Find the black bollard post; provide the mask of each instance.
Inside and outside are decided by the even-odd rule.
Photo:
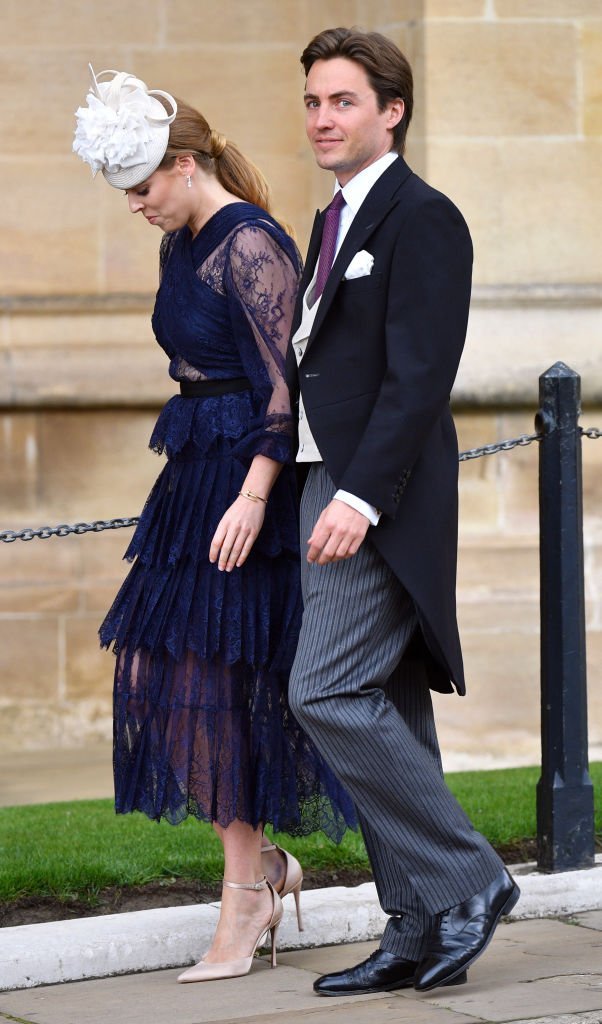
[[[578,422],[580,411],[580,376],[560,361],[539,377],[540,408],[536,417],[536,429],[542,433],[539,461],[541,647],[541,709],[542,773],[537,788],[537,861],[540,870],[551,872],[590,867],[594,864],[594,815],[593,790],[588,768],[587,702],[582,511],[581,435]]]

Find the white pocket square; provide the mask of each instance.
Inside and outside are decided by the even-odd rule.
[[[361,250],[354,256],[345,273],[344,279],[349,280],[358,278],[370,275],[374,264],[374,256],[366,250]]]

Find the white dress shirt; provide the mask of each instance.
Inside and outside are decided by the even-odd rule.
[[[353,220],[370,190],[381,175],[397,158],[397,152],[389,152],[358,173],[341,190],[346,203],[341,210],[335,253],[335,259]],[[313,295],[317,273],[317,262],[316,268],[312,279],[302,299],[302,320],[292,339],[293,348],[299,366],[303,357],[306,345],[320,301],[313,302]],[[305,462],[323,461],[308,424],[301,397],[299,401],[299,448],[296,461]],[[366,501],[346,491],[339,489],[333,497],[347,504],[368,518],[372,525],[377,525],[380,518],[380,512]],[[337,182],[334,189],[335,194],[341,188]]]

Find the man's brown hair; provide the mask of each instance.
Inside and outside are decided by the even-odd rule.
[[[388,102],[401,98],[405,106],[403,117],[393,130],[393,149],[400,153],[404,150],[407,130],[411,119],[413,106],[413,79],[411,67],[403,54],[391,40],[377,32],[364,32],[355,28],[351,29],[341,27],[324,30],[314,37],[303,51],[300,59],[307,76],[315,61],[343,57],[357,62],[364,68],[371,86],[376,95],[379,110],[384,110]]]

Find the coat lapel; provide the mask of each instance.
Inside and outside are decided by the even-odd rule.
[[[309,243],[307,255],[299,285],[292,323],[291,338],[297,329],[301,320],[303,298],[312,278],[320,247],[323,228],[323,216],[319,209],[316,212]]]
[[[306,349],[314,340],[322,324],[342,279],[344,273],[354,255],[363,248],[370,236],[398,201],[397,192],[400,186],[412,172],[401,156],[378,179],[366,197],[352,223],[333,264],[321,298]],[[312,233],[306,268],[306,274],[310,263],[314,238]],[[311,278],[317,255],[317,251],[313,255],[311,274],[305,283],[305,289]],[[320,228],[318,240],[318,251],[322,233]]]

